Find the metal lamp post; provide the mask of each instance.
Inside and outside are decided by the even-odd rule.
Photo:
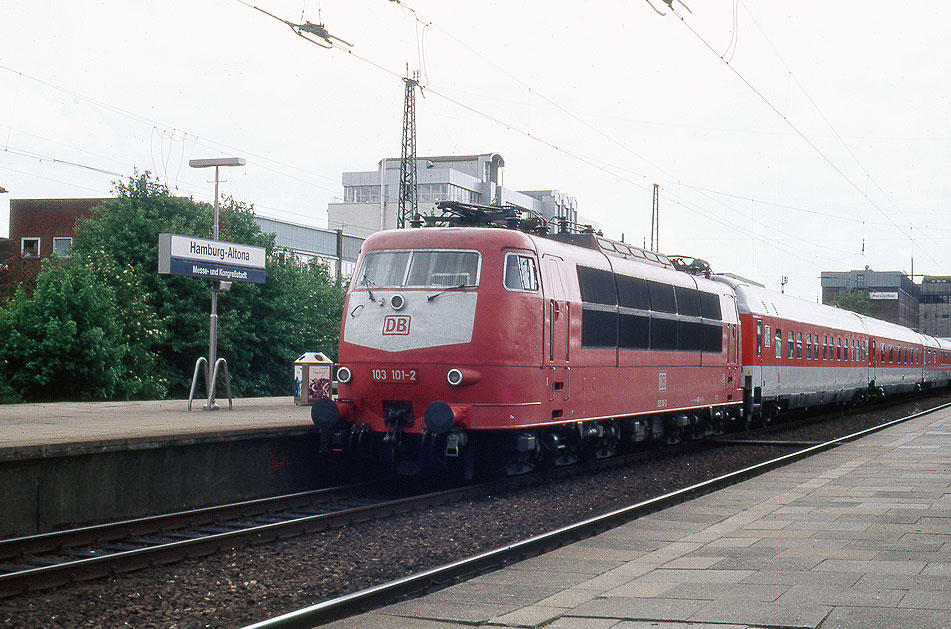
[[[219,406],[215,403],[217,367],[217,295],[219,290],[218,282],[213,280],[211,290],[211,306],[209,340],[209,351],[208,362],[206,366],[206,381],[208,385],[208,402],[203,406],[204,410],[217,410]],[[213,240],[217,241],[219,237],[219,194],[220,168],[227,166],[244,166],[246,162],[245,158],[232,157],[228,158],[194,159],[189,160],[189,166],[195,168],[215,167],[215,190],[214,203]]]

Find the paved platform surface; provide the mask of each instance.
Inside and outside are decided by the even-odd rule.
[[[0,460],[42,456],[52,456],[110,449],[154,446],[173,443],[186,443],[209,439],[222,439],[260,431],[313,430],[309,407],[295,405],[292,397],[235,399],[232,411],[228,409],[227,398],[217,400],[222,410],[202,411],[203,399],[193,401],[192,411],[187,411],[187,400],[89,403],[63,403],[0,405]]]
[[[429,595],[330,625],[334,627],[439,629],[479,626],[620,629],[738,629],[752,627],[928,627],[951,627],[951,411],[945,410],[903,424],[726,489],[646,517],[587,540]]]

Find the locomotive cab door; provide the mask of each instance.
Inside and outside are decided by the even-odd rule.
[[[566,289],[563,274],[564,261],[560,257],[544,254],[541,261],[543,284],[543,293],[545,300],[545,341],[544,345],[545,361],[550,371],[550,401],[567,401],[570,396],[570,368],[569,364],[570,352],[569,338],[570,320],[569,303],[566,298]]]

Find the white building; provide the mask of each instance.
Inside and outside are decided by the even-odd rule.
[[[512,204],[538,213],[550,220],[564,218],[573,223],[590,222],[579,218],[577,199],[555,190],[517,191],[504,188],[502,179],[505,160],[496,152],[477,155],[423,157],[417,158],[417,184],[418,206],[421,214],[429,214],[437,201],[450,200],[487,205],[496,204]],[[341,229],[347,233],[365,236],[377,231],[397,228],[400,158],[387,158],[380,161],[375,171],[343,172],[344,201],[328,204],[328,224],[331,229]]]

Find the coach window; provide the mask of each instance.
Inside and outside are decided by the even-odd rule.
[[[796,359],[802,359],[803,355],[802,346],[802,341],[803,341],[801,332],[797,332],[796,345]]]
[[[504,284],[505,288],[515,291],[523,291],[536,292],[538,289],[538,278],[535,260],[530,256],[513,253],[507,253],[505,259]]]
[[[812,357],[812,334],[807,332],[806,345],[806,359],[811,361]]]
[[[781,329],[777,328],[775,332],[775,358],[782,358],[782,334]]]
[[[841,337],[836,337],[836,355],[835,360],[840,361],[841,359]]]
[[[761,321],[756,321],[756,354],[758,358],[762,355],[763,333],[763,327]]]
[[[888,362],[893,364],[894,360],[894,347],[891,345],[889,345],[888,352]]]
[[[828,345],[827,341],[828,337],[823,334],[822,341],[822,359],[827,361],[828,357]]]
[[[813,338],[813,345],[814,343],[813,352],[813,359],[818,361],[820,357],[819,350],[819,336],[817,333]]]
[[[788,331],[788,338],[787,342],[788,348],[787,356],[789,360],[795,358],[795,336],[793,331]]]
[[[881,347],[881,351],[880,362],[885,364],[886,360],[886,345],[882,343]]]
[[[765,348],[769,348],[771,341],[771,326],[766,325],[764,331],[764,335],[763,339]]]

